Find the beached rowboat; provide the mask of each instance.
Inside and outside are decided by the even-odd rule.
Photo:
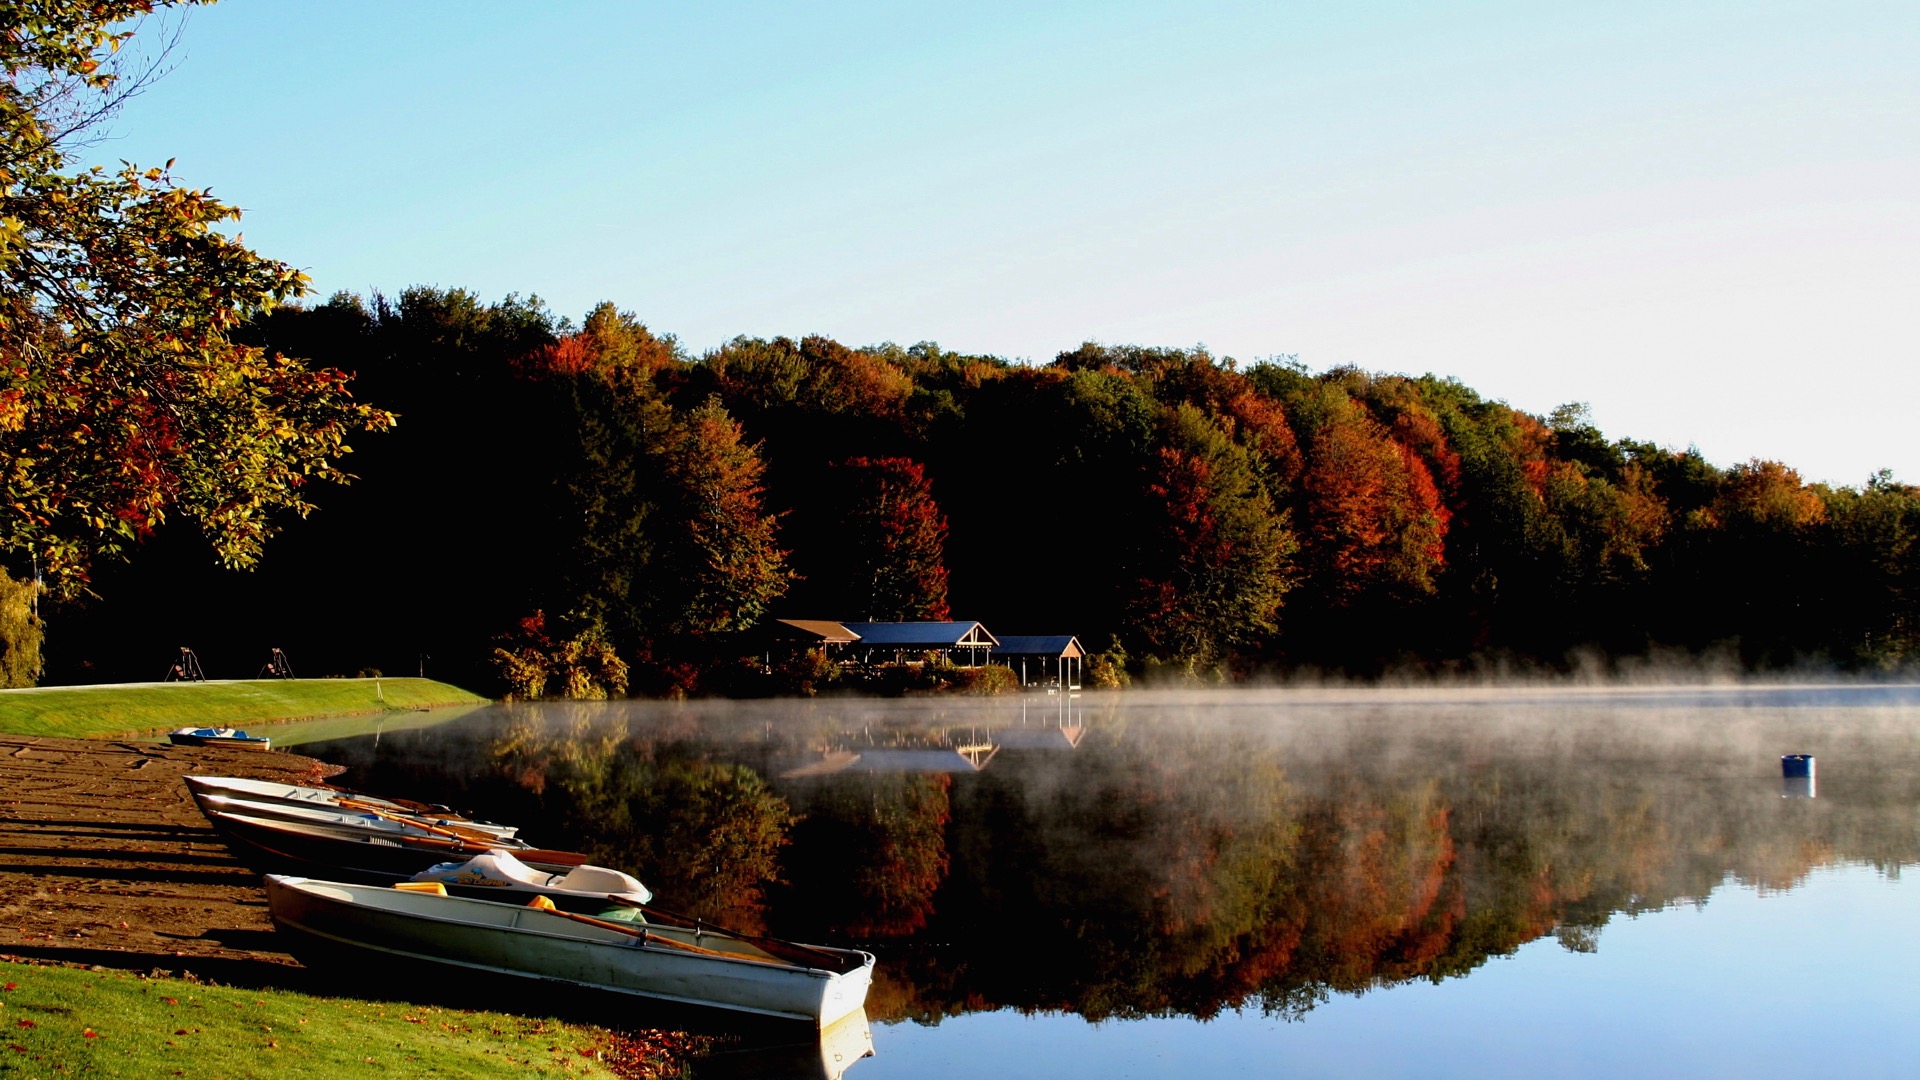
[[[189,746],[222,747],[265,750],[270,748],[269,737],[251,736],[246,731],[230,728],[204,727],[184,727],[168,732],[168,738],[171,744]]]
[[[429,965],[801,1021],[824,1027],[862,1007],[875,963],[871,953],[741,938],[708,930],[651,925],[625,925],[575,914],[383,888],[269,875],[266,880],[270,912],[277,928],[322,962],[344,960],[347,952],[358,958]]]
[[[214,795],[266,803],[277,803],[418,820],[439,826],[452,826],[502,837],[512,837],[518,830],[513,826],[471,820],[453,813],[445,807],[406,801],[391,800],[349,791],[310,787],[249,778],[189,776],[184,779],[194,795]]]
[[[474,827],[468,823],[449,820],[430,820],[416,815],[392,813],[380,810],[261,800],[195,792],[193,797],[204,813],[220,812],[244,814],[252,817],[365,831],[384,836],[431,837],[460,840],[481,848],[498,847],[518,850],[532,847],[525,840]]]
[[[215,808],[202,799],[200,808],[237,857],[262,873],[292,872],[328,878],[385,883],[409,879],[413,874],[451,860],[464,860],[488,850],[500,849],[499,844],[401,831],[382,832],[369,828],[268,818]],[[512,853],[522,862],[547,873],[563,873],[587,862],[586,856],[577,853],[518,847]]]

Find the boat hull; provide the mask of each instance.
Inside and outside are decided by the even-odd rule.
[[[845,950],[822,950],[845,961],[850,970],[837,972],[776,962],[743,942],[666,927],[645,927],[652,940],[619,930],[583,924],[551,911],[269,874],[266,889],[275,927],[316,948],[305,950],[337,962],[348,949],[366,959],[400,961],[594,991],[826,1026],[862,1008],[874,965],[871,954]],[[729,950],[733,955],[711,956],[658,943],[662,938]]]
[[[383,815],[355,809],[303,803],[267,801],[196,792],[192,795],[204,814],[223,812],[255,818],[291,822],[336,830],[362,832],[380,836],[428,841],[462,840],[465,844],[519,850],[532,847],[526,841],[491,831],[476,830],[463,826],[453,828],[421,818],[396,815]]]
[[[417,820],[432,825],[457,828],[510,838],[517,832],[516,827],[466,819],[420,804],[409,804],[351,792],[318,788],[247,778],[188,776],[185,780],[194,797],[215,796],[243,800],[258,804],[282,805],[337,812],[384,813],[394,817]]]
[[[319,873],[324,877],[366,881],[379,884],[402,880],[438,864],[487,851],[491,846],[483,843],[462,845],[268,819],[203,809],[208,819],[238,857],[261,872]],[[518,853],[524,862],[544,871],[560,873],[578,864],[544,864],[523,851]]]

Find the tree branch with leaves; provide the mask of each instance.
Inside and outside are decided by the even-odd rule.
[[[122,557],[172,515],[198,522],[221,562],[250,567],[287,517],[309,513],[313,482],[350,480],[340,463],[352,434],[388,428],[392,414],[352,400],[346,373],[237,344],[229,335],[243,322],[305,293],[308,279],[295,268],[253,252],[229,227],[241,213],[206,190],[183,187],[166,167],[81,168],[72,160],[71,146],[123,99],[126,86],[114,60],[133,33],[127,22],[173,4],[126,0],[0,4],[8,31],[0,39],[0,486],[0,556],[34,556],[55,592],[81,592],[96,560]]]

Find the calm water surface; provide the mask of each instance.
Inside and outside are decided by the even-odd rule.
[[[868,1006],[876,1054],[848,1068],[849,1077],[1324,1075],[1912,1075],[1920,1065],[1920,892],[1901,871],[1920,861],[1920,687],[1829,687],[1581,691],[1148,693],[1057,699],[497,706],[435,726],[308,743],[301,750],[352,766],[345,783],[432,799],[522,825],[523,836],[637,872],[665,905],[749,930],[872,949],[881,963]],[[1779,757],[1815,754],[1814,784],[1782,780]]]

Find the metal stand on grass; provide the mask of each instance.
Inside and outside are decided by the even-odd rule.
[[[294,677],[289,661],[283,651],[278,648],[272,648],[270,657],[259,673],[258,678],[290,679]]]
[[[205,676],[195,653],[189,647],[180,647],[178,657],[162,681],[168,682],[179,681],[205,681]]]

